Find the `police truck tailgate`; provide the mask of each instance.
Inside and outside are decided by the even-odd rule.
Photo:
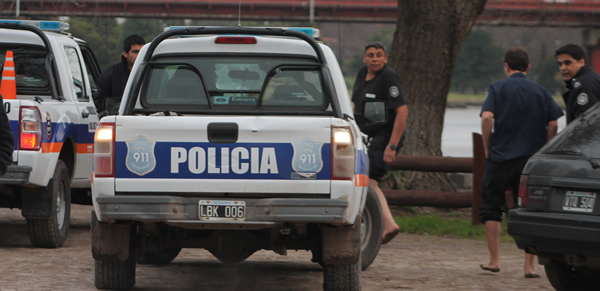
[[[115,141],[115,192],[179,192],[202,193],[235,193],[239,192],[328,194],[330,190],[331,156],[331,117],[217,116],[203,117],[181,116],[120,116],[116,118]],[[127,124],[126,128],[118,125]],[[294,135],[288,134],[293,129]]]

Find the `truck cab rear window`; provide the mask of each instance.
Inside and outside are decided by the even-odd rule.
[[[20,48],[13,51],[13,56],[15,75],[17,90],[20,94],[33,91],[38,92],[41,90],[49,92],[49,82],[46,67],[46,52],[42,50],[31,47],[32,48]],[[3,72],[5,60],[7,50],[13,50],[9,48],[0,48],[0,63]]]
[[[145,108],[167,110],[182,108],[189,109],[237,110],[262,109],[271,109],[280,107],[322,110],[327,107],[328,103],[324,95],[322,76],[319,66],[313,61],[302,59],[252,58],[238,58],[232,57],[224,58],[188,57],[182,63],[182,58],[162,58],[157,61],[153,62],[145,78],[140,103]]]

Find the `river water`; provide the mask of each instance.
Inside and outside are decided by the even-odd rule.
[[[479,114],[481,109],[479,106],[470,106],[465,108],[448,108],[446,111],[442,136],[442,150],[443,156],[464,157],[473,157],[472,142],[472,133],[475,132],[481,134],[481,126]],[[565,126],[566,120],[564,116],[558,119],[558,131],[562,130]]]

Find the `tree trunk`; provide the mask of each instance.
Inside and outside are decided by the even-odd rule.
[[[406,127],[406,141],[401,153],[408,155],[418,155],[441,156],[441,138],[449,88],[454,65],[462,45],[479,15],[483,12],[486,0],[421,0],[417,1],[407,0],[398,0],[398,20],[390,55],[389,65],[399,74],[403,84],[403,92],[407,102],[409,112]],[[447,191],[455,191],[446,174],[442,173],[407,172],[405,184],[406,189],[417,189]]]

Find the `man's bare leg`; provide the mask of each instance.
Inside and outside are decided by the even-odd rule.
[[[531,254],[525,253],[524,273],[526,275],[531,274],[535,274],[534,267],[534,263],[535,255]]]
[[[394,219],[383,192],[379,187],[377,181],[369,178],[369,183],[373,188],[376,192],[380,201],[382,211],[384,226],[383,236],[389,233],[397,232],[400,228],[396,223]]]
[[[485,222],[484,226],[485,232],[490,258],[488,265],[486,267],[493,269],[499,269],[499,241],[501,229],[501,224],[497,221],[492,221],[490,220]]]

